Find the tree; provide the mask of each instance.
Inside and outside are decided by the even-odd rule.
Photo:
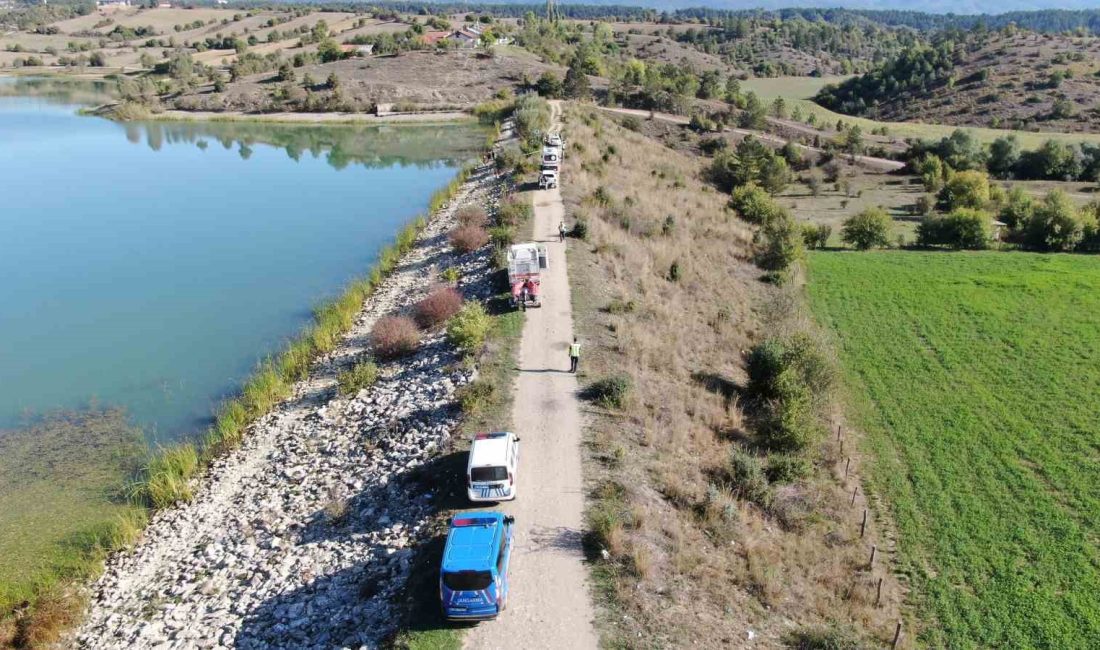
[[[987,168],[992,176],[1003,179],[1010,178],[1019,160],[1020,154],[1020,146],[1015,134],[998,138],[991,144]]]
[[[760,268],[775,273],[781,273],[785,271],[804,254],[802,235],[800,227],[786,211],[780,208],[774,215],[763,224],[757,235],[757,249],[755,261]]]
[[[1086,222],[1085,215],[1079,213],[1071,199],[1062,190],[1054,190],[1048,194],[1040,204],[1036,207],[1032,216],[1024,226],[1023,239],[1025,246],[1037,250],[1060,251],[1070,251],[1077,247],[1084,239]]]
[[[106,66],[106,59],[102,52],[98,51],[91,52],[89,59],[89,65],[93,67],[102,67]]]
[[[859,250],[866,250],[877,247],[886,247],[889,243],[889,237],[893,224],[892,220],[885,210],[880,207],[866,209],[859,213],[850,217],[843,222],[841,233],[841,240]]]
[[[216,74],[214,81],[214,87],[213,85],[214,92],[220,93],[225,92],[226,88],[226,82],[222,74]]]
[[[982,209],[989,203],[990,199],[989,179],[986,173],[978,171],[963,171],[952,174],[938,196],[940,207],[946,210],[953,210],[960,208]]]
[[[736,187],[750,183],[756,183],[772,194],[782,191],[790,181],[791,177],[790,169],[786,162],[768,147],[753,136],[746,136],[733,151],[723,151],[716,155],[710,169],[712,179],[724,191],[731,191]]]
[[[918,244],[922,246],[947,246],[954,249],[982,249],[987,248],[991,239],[991,221],[989,215],[983,211],[969,208],[960,208],[944,216],[931,215],[922,220],[917,229]]]
[[[563,87],[563,91],[566,97],[573,99],[588,99],[591,94],[590,84],[587,76],[576,67],[571,66],[567,71]]]
[[[982,143],[975,138],[971,133],[957,128],[949,137],[943,139],[936,147],[937,153],[947,165],[956,170],[979,170],[985,168],[987,155]]]
[[[338,77],[334,71],[328,77],[325,84],[327,89],[335,91],[339,89],[340,85],[340,81]]]
[[[343,52],[339,45],[336,41],[330,38],[325,38],[319,43],[317,52],[323,64],[339,60],[343,58]]]
[[[1017,230],[1023,228],[1031,218],[1034,212],[1035,203],[1032,197],[1020,187],[1013,187],[1008,193],[998,216],[1000,220],[1011,230]]]
[[[278,80],[284,82],[294,82],[296,76],[293,68],[289,62],[284,62],[279,66],[278,73]]]
[[[755,93],[750,91],[745,97],[745,106],[739,122],[742,128],[753,129],[763,129],[767,123],[767,111],[765,106]]]
[[[561,96],[563,89],[563,85],[561,81],[554,72],[547,70],[541,75],[536,83],[536,90],[540,96],[550,98],[557,98]]]
[[[933,154],[927,154],[917,162],[915,166],[915,171],[921,178],[926,191],[931,192],[939,191],[943,186],[949,175],[950,170],[939,157]]]

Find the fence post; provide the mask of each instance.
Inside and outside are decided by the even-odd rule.
[[[877,552],[877,545],[873,545],[872,548],[869,561],[869,568],[873,568]]]
[[[883,582],[883,578],[879,577],[877,584],[877,592],[875,604],[875,607],[878,607],[881,601],[882,588]]]
[[[847,478],[849,474],[850,464],[851,458],[847,457],[844,476]]]
[[[858,492],[858,485],[853,488],[853,491],[850,505],[853,506]]]
[[[892,648],[896,649],[900,641],[902,629],[902,622],[899,620],[896,626],[895,634],[892,643]]]
[[[861,538],[864,537],[867,520],[868,511],[864,508],[863,513],[861,527],[861,532],[860,534]]]

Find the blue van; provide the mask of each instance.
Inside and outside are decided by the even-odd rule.
[[[482,621],[496,618],[505,607],[509,589],[507,574],[513,538],[514,518],[498,512],[469,512],[456,515],[451,522],[442,561],[440,580],[440,592],[443,615],[448,620]]]

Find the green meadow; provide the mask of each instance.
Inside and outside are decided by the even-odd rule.
[[[833,332],[844,373],[850,417],[863,430],[869,469],[865,488],[882,497],[899,535],[899,569],[910,576],[921,647],[1100,648],[1100,262],[1099,257],[1013,253],[929,253],[886,251],[865,253],[829,252],[810,255],[808,295],[818,321]]]
[[[940,139],[961,128],[970,132],[979,140],[987,143],[1007,135],[1016,135],[1022,147],[1029,149],[1037,148],[1049,139],[1070,144],[1083,142],[1100,143],[1100,134],[1080,133],[1041,132],[973,127],[961,127],[949,125],[913,122],[887,122],[846,115],[829,110],[815,103],[811,98],[827,83],[839,83],[848,78],[843,76],[822,77],[782,77],[749,79],[741,82],[742,89],[754,92],[768,102],[782,96],[790,108],[799,107],[804,115],[815,114],[819,124],[834,125],[839,120],[860,126],[866,133],[884,126],[891,136],[905,138]]]

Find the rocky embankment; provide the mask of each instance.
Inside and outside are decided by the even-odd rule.
[[[461,268],[460,288],[469,299],[489,296],[491,263],[488,251],[459,256],[451,252],[447,238],[459,204],[497,205],[502,188],[489,165],[476,171],[449,207],[433,216],[414,248],[364,306],[353,329],[336,352],[317,362],[308,380],[297,385],[294,396],[253,426],[240,448],[215,462],[203,478],[193,501],[156,514],[136,548],[111,558],[102,577],[93,586],[86,618],[74,637],[79,648],[292,648],[376,647],[400,618],[395,601],[408,576],[412,542],[432,515],[431,494],[412,476],[450,437],[460,418],[454,399],[456,389],[472,380],[474,371],[464,365],[441,331],[427,333],[417,354],[383,366],[377,384],[350,397],[337,396],[335,374],[369,352],[368,335],[377,318],[408,308],[423,295],[443,268]]]

